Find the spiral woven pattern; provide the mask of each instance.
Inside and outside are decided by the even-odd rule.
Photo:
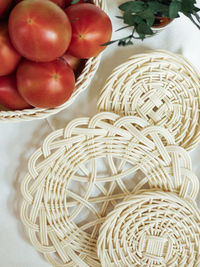
[[[53,108],[46,109],[38,108],[20,110],[12,111],[0,111],[0,121],[3,122],[9,122],[28,121],[32,120],[45,118],[51,115],[55,114],[68,107],[73,103],[78,95],[85,90],[90,84],[99,66],[101,55],[99,55],[99,56],[88,59],[86,63],[84,68],[81,73],[77,78],[74,91],[72,95],[63,105]],[[106,11],[106,0],[93,0],[94,4]]]
[[[124,63],[116,68],[108,79],[105,86],[102,91],[98,103],[98,109],[102,111],[111,111],[121,115],[136,115],[146,120],[151,124],[166,127],[175,137],[176,143],[188,150],[193,149],[200,140],[200,76],[196,69],[182,56],[165,51],[159,50],[153,50],[145,53],[136,55],[130,58]]]
[[[194,201],[187,200],[174,193],[165,192],[153,190],[143,191],[126,199],[125,201],[115,207],[114,211],[109,214],[101,228],[98,240],[98,253],[103,267],[125,267],[129,266],[140,267],[145,267],[149,266],[154,267],[158,266],[183,267],[196,267],[200,266],[200,213]]]
[[[21,187],[24,200],[21,209],[21,218],[28,231],[31,242],[45,257],[53,266],[101,266],[97,255],[96,244],[100,226],[104,221],[105,216],[120,202],[127,196],[142,188],[162,188],[163,190],[180,191],[183,196],[188,195],[188,188],[182,184],[184,179],[186,185],[192,185],[189,194],[192,198],[196,196],[199,187],[191,171],[191,161],[189,155],[183,148],[176,146],[173,136],[163,127],[149,126],[146,120],[133,116],[121,117],[116,114],[107,112],[98,114],[91,118],[82,118],[74,120],[68,124],[66,128],[55,131],[46,138],[42,146],[30,158],[28,166],[29,171],[23,181]],[[161,140],[165,140],[166,147]]]

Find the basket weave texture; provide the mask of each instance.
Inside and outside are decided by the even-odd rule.
[[[0,111],[0,121],[3,122],[9,122],[26,121],[45,118],[51,115],[55,114],[68,107],[73,103],[78,95],[85,90],[90,85],[91,81],[95,74],[99,66],[101,55],[99,55],[99,56],[88,59],[83,70],[77,79],[76,82],[74,91],[72,95],[63,105],[53,108],[46,109],[40,108],[26,109],[22,110],[10,111]],[[106,0],[93,0],[94,4],[106,11]]]
[[[117,205],[114,210],[107,217],[100,230],[98,242],[98,253],[103,267],[123,267],[132,266],[136,267],[157,266],[184,267],[188,266],[192,267],[196,267],[200,266],[200,213],[197,207],[191,199],[181,198],[177,193],[157,191],[155,190],[142,191],[128,198],[123,202]]]
[[[104,112],[90,118],[82,118],[74,120],[68,124],[66,128],[55,131],[46,138],[42,146],[31,156],[28,166],[29,170],[22,183],[21,188],[24,200],[21,209],[21,219],[26,226],[32,243],[45,257],[53,266],[92,266],[90,267],[101,266],[97,253],[96,245],[100,227],[108,213],[120,202],[126,197],[143,188],[159,188],[165,191],[179,192],[182,197],[192,199],[196,197],[199,187],[198,181],[191,170],[191,161],[187,152],[182,148],[175,145],[174,137],[163,127],[155,126],[149,126],[148,122],[139,117],[129,116],[121,117],[115,113]]]
[[[119,66],[115,69],[108,79],[105,86],[102,91],[98,103],[98,109],[101,111],[110,111],[122,115],[134,115],[139,116],[154,125],[163,126],[167,128],[175,137],[176,143],[188,150],[192,149],[196,146],[200,139],[200,76],[196,69],[182,56],[161,50],[154,50],[141,54],[135,55]]]

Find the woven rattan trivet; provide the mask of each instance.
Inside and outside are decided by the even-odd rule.
[[[113,211],[108,215],[100,230],[98,241],[98,254],[101,261],[102,267],[125,267],[129,266],[140,267],[155,267],[159,266],[180,267],[196,267],[200,266],[200,213],[194,201],[195,194],[190,193],[187,197],[183,195],[170,192],[164,192],[155,190],[150,190],[142,191],[128,198],[123,202],[117,205]],[[196,186],[194,182],[198,183],[195,177],[191,177],[192,187]],[[188,186],[183,183],[182,187],[186,190]]]
[[[102,91],[98,103],[98,109],[101,111],[111,111],[121,115],[136,115],[141,117],[154,125],[165,126],[175,137],[176,143],[188,150],[193,149],[200,139],[200,76],[196,69],[182,56],[165,51],[159,50],[153,50],[145,53],[136,55],[130,58],[124,63],[116,68],[108,79],[105,86]]]
[[[74,120],[64,129],[57,130],[46,138],[41,148],[37,150],[29,160],[29,171],[22,183],[21,189],[24,198],[21,210],[21,219],[26,226],[32,243],[45,257],[53,266],[92,266],[90,267],[101,266],[97,255],[96,244],[99,228],[104,221],[104,217],[111,211],[116,204],[122,201],[125,197],[142,188],[161,188],[168,191],[180,188],[182,179],[189,179],[191,175],[191,160],[186,151],[182,148],[175,145],[174,137],[163,127],[151,126],[143,119],[131,116],[123,117],[113,113],[100,113],[92,118],[82,118]],[[162,140],[166,141],[164,147]],[[194,189],[198,191],[198,185]]]

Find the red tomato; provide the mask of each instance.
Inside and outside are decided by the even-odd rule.
[[[12,0],[0,0],[0,17],[4,16],[6,14],[10,7],[11,6]]]
[[[53,2],[62,8],[66,7],[65,6],[65,0],[47,0]],[[19,3],[20,2],[25,0],[15,0],[16,3]]]
[[[68,53],[65,53],[62,57],[70,66],[74,71],[77,69],[81,61],[81,60],[71,55],[67,52]]]
[[[72,93],[75,85],[75,79],[73,71],[71,68],[64,60],[59,59],[54,61],[45,63],[38,63],[27,60],[24,60],[19,66],[17,72],[17,83],[18,89],[20,93],[24,98],[27,102],[36,107],[45,108],[52,108],[58,106],[62,104],[68,100]]]
[[[112,25],[110,19],[106,14],[106,13],[96,6],[88,3],[83,4],[77,4],[69,6],[65,11],[69,18],[71,22],[72,28],[72,39],[68,50],[70,54],[78,58],[89,58],[97,55],[106,48],[101,45],[109,41],[110,41],[112,33]]]
[[[9,37],[7,25],[4,23],[0,23],[0,76],[7,75],[13,72],[16,68],[21,58],[21,57],[19,54],[12,45]]]
[[[79,59],[73,56],[67,52],[62,56],[62,60],[63,58],[70,66],[73,70],[76,78],[80,75],[85,67],[86,61],[88,60],[84,59]]]
[[[28,108],[32,108],[31,107],[21,96],[17,90],[16,81],[15,75],[13,73],[12,75],[4,76],[0,77],[0,104],[12,110],[20,110]]]
[[[9,32],[11,40],[18,52],[26,58],[30,60],[41,62],[46,62],[54,60],[58,57],[62,56],[67,49],[69,45],[71,38],[71,26],[68,18],[63,10],[53,3],[49,1],[33,0],[25,0],[16,5],[11,12],[9,19]]]
[[[65,6],[65,0],[51,0],[49,1],[53,2],[62,8],[66,7]]]

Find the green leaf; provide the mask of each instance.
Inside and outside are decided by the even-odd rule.
[[[144,20],[146,20],[147,24],[147,25],[151,27],[153,24],[155,20],[155,16],[150,8],[147,9],[142,12],[138,13],[138,16]],[[141,23],[141,22],[142,21],[138,22]]]
[[[182,0],[182,11],[186,13],[192,13],[192,11],[193,11],[195,6],[194,5],[196,1],[190,0]]]
[[[119,19],[124,19],[124,17],[122,16],[114,16]]]
[[[129,25],[130,26],[135,26],[135,25],[140,23],[142,22],[142,18],[136,15],[132,15],[131,13],[124,13],[124,23]]]
[[[151,26],[149,26],[144,22],[140,23],[136,28],[136,32],[139,34],[139,37],[141,33],[142,34],[152,35],[153,33],[152,29],[149,27]]]
[[[71,4],[75,4],[79,2],[79,0],[72,0]]]
[[[116,30],[115,32],[117,32],[130,27],[129,24],[128,26],[124,26]]]
[[[140,38],[140,39],[144,40],[145,38],[145,34],[142,33],[138,33],[138,34]]]
[[[73,5],[74,4],[78,3],[80,1],[78,0],[72,0],[71,4]],[[84,2],[88,2],[88,0],[84,0]]]
[[[146,21],[148,25],[148,26],[152,27],[154,23],[155,19],[156,18],[149,18],[147,19],[146,20]]]
[[[139,16],[144,19],[154,19],[155,17],[155,16],[150,8],[146,9],[143,11],[139,13],[138,12],[138,16]]]
[[[179,17],[179,16],[178,12],[181,11],[181,7],[182,7],[180,2],[177,0],[173,0],[170,5],[169,8],[169,17],[171,18],[175,18]]]
[[[112,40],[114,41],[110,41],[103,44],[100,46],[107,46],[112,44],[118,41],[119,40]]]
[[[145,9],[145,3],[142,1],[130,1],[126,2],[120,5],[119,8],[121,10],[125,12],[129,12],[134,13],[139,12]]]
[[[134,25],[134,21],[133,16],[135,15],[130,14],[132,13],[126,12],[124,14],[124,23],[130,25],[128,26],[133,26]]]
[[[133,45],[133,43],[129,37],[129,39],[125,38],[120,40],[119,39],[118,46],[124,46]]]
[[[118,43],[118,46],[126,46],[126,41],[122,40],[121,39]]]
[[[154,14],[160,13],[164,15],[165,16],[169,16],[169,5],[162,3],[157,2],[159,1],[148,1],[148,5],[150,9],[151,9]]]
[[[136,25],[137,24],[138,24],[142,22],[143,20],[140,16],[136,15],[133,15],[133,19]]]
[[[194,7],[194,12],[199,12],[200,10],[200,8],[199,8],[195,6]]]
[[[133,43],[130,39],[126,44],[127,45],[133,45]]]

